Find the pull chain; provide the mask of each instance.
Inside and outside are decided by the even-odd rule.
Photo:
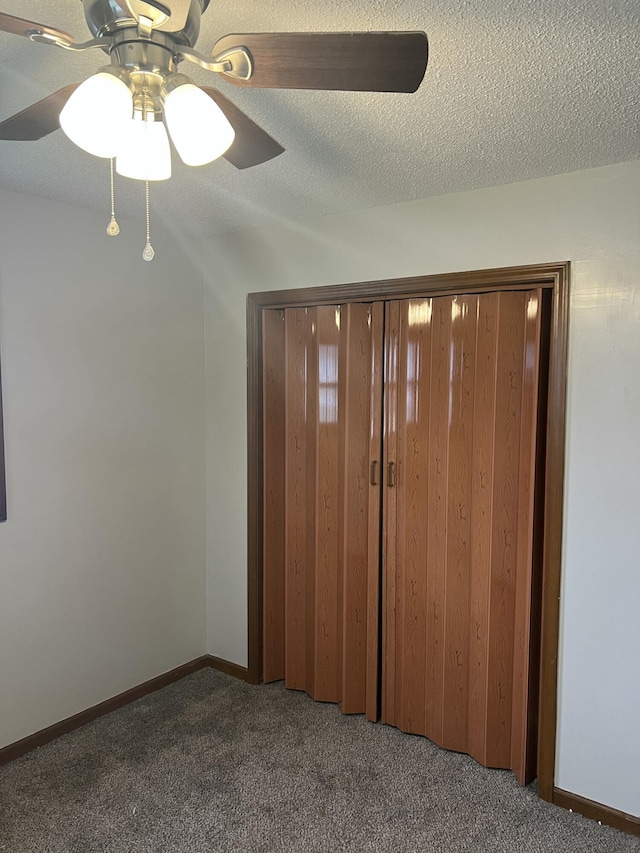
[[[114,159],[110,158],[110,188],[111,210],[111,217],[106,230],[107,235],[114,237],[120,233],[120,229],[115,217],[115,203],[114,180]]]
[[[153,260],[155,253],[150,241],[150,214],[149,191],[149,181],[145,179],[145,201],[146,223],[146,244],[142,256],[144,260],[149,262]],[[145,86],[143,90],[143,122],[146,123],[147,117],[147,98],[148,88]]]
[[[147,180],[145,184],[146,221],[146,244],[142,254],[144,261],[149,261],[153,260],[155,253],[150,241],[150,216],[149,193],[149,181]]]

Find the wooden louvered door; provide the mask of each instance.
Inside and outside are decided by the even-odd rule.
[[[263,590],[263,680],[284,680],[287,687],[304,690],[317,700],[339,702],[344,713],[363,713],[377,719],[379,652],[379,575],[381,400],[383,325],[383,303],[338,305],[265,311],[263,320],[264,521]]]
[[[389,303],[386,331],[385,463],[391,476],[385,489],[384,538],[383,721],[409,732],[425,735],[447,749],[469,753],[485,766],[511,768],[522,783],[535,775],[534,739],[529,732],[530,678],[534,488],[541,310],[541,291],[500,292]]]

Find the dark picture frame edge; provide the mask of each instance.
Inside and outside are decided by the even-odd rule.
[[[1,360],[0,363],[0,522],[7,521],[7,505],[6,482],[5,464],[4,441],[3,411],[2,396],[2,381]]]

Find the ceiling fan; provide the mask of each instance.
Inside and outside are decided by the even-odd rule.
[[[425,32],[298,33],[267,33],[228,35],[217,41],[209,58],[194,49],[200,30],[201,15],[207,8],[210,0],[81,0],[92,39],[81,43],[57,28],[0,13],[0,30],[70,51],[101,50],[108,54],[111,62],[83,83],[69,85],[0,123],[0,140],[37,140],[61,127],[75,143],[96,156],[115,158],[118,173],[145,180],[159,180],[170,177],[170,153],[167,130],[181,158],[189,165],[202,165],[222,155],[238,169],[258,165],[281,154],[284,148],[214,87],[198,87],[176,68],[184,59],[212,72],[231,83],[250,87],[395,92],[415,92],[424,77],[428,59],[428,42]]]
[[[281,154],[285,148],[215,88],[196,86],[190,78],[176,69],[184,59],[216,74],[230,83],[247,87],[392,92],[415,92],[424,78],[428,59],[428,42],[425,32],[269,33],[227,35],[217,41],[209,58],[194,48],[209,0],[81,0],[92,39],[81,43],[59,29],[0,12],[0,30],[25,37],[31,41],[76,52],[97,49],[109,54],[110,62],[80,84],[70,84],[0,123],[0,140],[38,140],[60,128],[78,146],[93,155],[111,160],[111,218],[106,231],[112,237],[119,233],[114,204],[114,170],[124,177],[145,181],[147,233],[143,259],[154,259],[149,230],[149,181],[166,180],[172,175],[169,136],[182,160],[189,166],[201,166],[222,156],[238,169],[258,165]]]

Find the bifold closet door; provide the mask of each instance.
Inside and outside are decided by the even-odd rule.
[[[541,291],[520,291],[390,302],[386,325],[385,465],[389,475],[384,491],[383,721],[409,732],[425,735],[444,748],[469,753],[486,766],[511,768],[521,782],[528,781],[536,765],[530,727],[530,639],[534,494],[541,310]]]
[[[316,700],[338,702],[345,713],[365,712],[376,718],[378,685],[380,487],[383,303],[268,310],[263,313],[264,525],[263,582],[263,680],[284,680],[287,687],[307,691]]]

